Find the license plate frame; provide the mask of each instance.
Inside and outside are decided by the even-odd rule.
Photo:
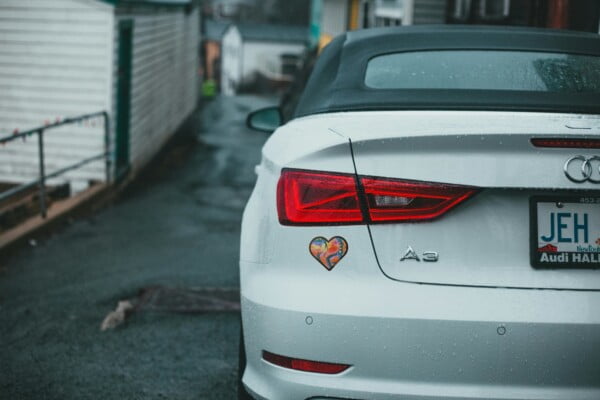
[[[529,246],[530,256],[530,263],[532,268],[550,270],[558,269],[563,270],[579,270],[600,269],[600,252],[596,253],[590,252],[569,252],[565,251],[556,253],[539,251],[538,234],[538,229],[539,225],[538,220],[538,203],[562,203],[566,205],[574,203],[578,205],[588,205],[590,210],[597,209],[595,213],[600,214],[600,194],[594,194],[568,195],[554,195],[534,196],[530,197],[529,207],[530,215],[530,242]],[[543,253],[550,255],[567,254],[568,260],[559,262],[545,261],[539,261]],[[587,253],[590,260],[585,262],[577,261],[573,261],[573,254],[583,254]],[[579,256],[576,258],[583,258],[583,256]]]

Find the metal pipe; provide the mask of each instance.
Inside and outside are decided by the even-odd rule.
[[[90,157],[78,162],[53,172],[47,175],[46,178],[51,178],[56,177],[64,173],[78,168],[84,165],[97,160],[103,158],[107,156],[106,153],[101,153],[94,156]]]
[[[39,180],[36,180],[31,182],[14,187],[1,193],[0,194],[0,202],[3,201],[8,198],[24,191],[31,188],[35,187],[39,185]]]
[[[111,179],[111,168],[112,162],[111,164],[110,139],[110,122],[109,117],[107,112],[103,112],[104,122],[104,148],[106,156],[105,157],[105,170],[106,184],[110,183]]]
[[[47,214],[46,201],[45,175],[44,154],[44,147],[43,136],[44,130],[40,129],[38,132],[38,143],[39,165],[39,189],[40,209],[40,213],[42,218],[46,218]]]
[[[37,133],[41,129],[46,130],[64,125],[69,124],[99,116],[107,116],[107,112],[104,111],[100,112],[92,113],[72,118],[66,118],[58,122],[46,125],[44,127],[31,129],[26,131],[3,137],[0,137],[0,144],[6,143],[16,139],[32,135]]]
[[[44,219],[47,215],[47,203],[46,180],[60,175],[66,172],[80,167],[90,162],[105,158],[106,170],[106,184],[110,183],[112,174],[111,173],[112,160],[110,150],[111,145],[110,136],[110,120],[107,111],[102,111],[71,118],[66,118],[60,121],[40,127],[0,138],[0,145],[15,140],[36,134],[38,135],[39,179],[28,183],[23,184],[0,193],[0,201],[7,199],[19,193],[37,186],[39,190],[40,214]],[[44,134],[45,130],[85,120],[99,116],[104,118],[104,152],[58,170],[48,175],[45,174]]]
[[[53,178],[59,176],[64,173],[78,168],[84,165],[102,158],[107,157],[106,153],[101,153],[65,167],[47,175],[46,174],[46,179]],[[23,184],[0,193],[0,202],[1,202],[10,197],[26,190],[40,185],[40,179],[34,181]]]

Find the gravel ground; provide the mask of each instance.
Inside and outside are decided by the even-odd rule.
[[[0,264],[0,399],[130,399],[145,398],[194,399],[231,399],[235,397],[239,323],[239,316],[234,306],[220,311],[218,307],[204,308],[185,303],[214,292],[235,293],[238,283],[239,226],[243,208],[255,181],[254,166],[260,159],[260,149],[268,135],[247,130],[243,125],[247,111],[275,102],[255,97],[216,98],[198,112],[199,131],[179,136],[171,147],[116,203],[93,215],[70,223],[44,238],[37,238],[36,245],[22,248]],[[108,331],[99,331],[102,320],[123,299],[137,299],[142,290],[154,287],[165,288],[160,307],[138,307],[122,325]]]

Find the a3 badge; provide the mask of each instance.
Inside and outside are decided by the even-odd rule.
[[[319,236],[312,239],[309,246],[309,250],[312,256],[330,272],[341,260],[348,252],[348,243],[342,236],[334,236],[328,240],[324,237]]]
[[[439,253],[434,251],[424,251],[420,257],[417,252],[413,250],[412,246],[408,246],[404,254],[400,259],[401,262],[408,260],[422,261],[429,262],[437,262],[439,259]]]
[[[324,237],[320,236],[312,239],[309,246],[309,251],[314,258],[330,272],[348,252],[348,243],[342,236],[334,236],[328,240]],[[409,245],[400,260],[402,262],[408,260],[431,262],[436,262],[440,259],[438,252],[432,251],[425,251],[420,255]]]

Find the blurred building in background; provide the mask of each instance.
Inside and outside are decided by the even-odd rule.
[[[113,176],[138,169],[147,162],[195,109],[197,104],[198,54],[199,40],[198,13],[191,0],[27,0],[1,0],[0,7],[2,44],[0,48],[0,136],[10,134],[79,115],[101,111],[108,112],[110,119],[109,139],[113,170],[108,173]],[[44,135],[46,171],[50,173],[104,150],[104,128],[102,120],[93,120],[57,128]],[[12,141],[0,148],[0,181],[20,182],[38,179],[37,142]],[[103,181],[107,175],[104,162],[99,160],[57,178],[82,189],[91,181]]]
[[[260,10],[258,6],[260,2],[257,0],[207,0],[203,2],[203,7],[202,11],[205,18],[216,21],[229,22],[234,21],[238,22],[241,21],[253,20],[259,16],[258,14]]]
[[[311,44],[322,48],[336,36],[348,30],[361,29],[374,27],[408,25],[417,24],[441,24],[446,22],[446,16],[447,0],[312,0],[310,28]]]
[[[204,0],[203,7],[206,39],[203,47],[205,79],[226,94],[234,94],[243,91],[262,92],[285,87],[298,64],[297,57],[302,51],[301,32],[307,27],[308,48],[320,50],[336,36],[349,30],[379,27],[421,24],[491,24],[559,28],[598,32],[600,19],[600,1],[596,0],[310,0]],[[305,60],[301,60],[300,65],[306,64]]]
[[[576,30],[599,33],[600,13],[600,1],[594,0],[449,0],[447,16],[449,23],[474,24],[489,24],[527,26],[541,27]]]
[[[491,24],[544,27],[599,32],[600,14],[600,1],[596,0],[311,0],[310,32],[310,45],[322,48],[336,36],[346,31],[374,27],[422,24],[440,24],[447,23],[470,24]]]
[[[218,88],[218,84],[221,79],[221,64],[222,42],[223,36],[230,24],[230,22],[220,20],[206,19],[202,25],[202,48],[201,52],[202,68],[202,76],[204,81],[203,88],[204,95],[208,97],[214,96]]]
[[[304,0],[202,0],[202,13],[204,18],[213,20],[222,21],[233,22],[281,24],[286,25],[307,25],[310,5],[310,1]]]
[[[243,92],[261,93],[279,91],[288,86],[297,68],[299,56],[306,46],[308,38],[309,2],[305,0],[203,0],[202,5],[202,22],[204,39],[202,48],[203,62],[203,93],[205,97],[212,97],[218,90],[228,95]]]
[[[291,82],[296,72],[299,58],[306,47],[308,36],[308,29],[300,26],[286,25],[241,23],[229,25],[223,36],[222,45],[221,92],[226,95],[231,95],[241,92],[272,92],[285,89]]]

